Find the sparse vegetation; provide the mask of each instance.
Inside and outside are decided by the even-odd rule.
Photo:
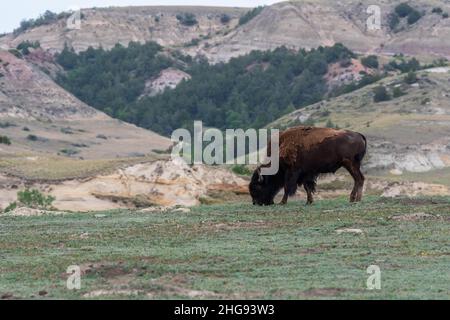
[[[257,16],[263,11],[265,7],[263,6],[259,6],[249,11],[239,19],[239,25],[243,25],[247,23],[251,20]]]
[[[240,175],[248,176],[252,175],[253,172],[245,165],[234,165],[231,169],[233,173]]]
[[[65,18],[70,16],[70,13],[64,12],[60,14],[59,15],[55,13],[50,11],[47,11],[41,15],[36,19],[23,20],[20,24],[20,27],[19,27],[12,32],[16,36],[30,29],[44,25],[48,25],[53,23],[59,20],[60,19]]]
[[[407,72],[420,70],[422,67],[419,61],[415,58],[413,58],[407,61],[407,60],[402,57],[397,57],[396,59],[390,62],[389,62],[388,66],[394,69],[396,69],[402,72],[403,73],[407,73]]]
[[[81,160],[65,156],[57,156],[47,155],[39,157],[39,165],[36,165],[36,162],[27,160],[27,157],[21,154],[17,155],[3,155],[0,158],[0,169],[3,173],[25,179],[29,181],[58,181],[68,179],[86,178],[103,174],[107,174],[125,166],[130,166],[147,161],[154,161],[156,157],[152,156],[129,158],[106,159],[86,160]]]
[[[444,299],[448,297],[448,225],[450,200],[446,198],[387,199],[371,196],[358,205],[349,205],[346,198],[318,201],[314,206],[304,206],[302,201],[289,202],[286,206],[257,207],[243,203],[195,207],[189,215],[173,211],[136,214],[127,210],[72,214],[62,216],[48,215],[23,219],[8,216],[2,217],[2,227],[9,232],[0,232],[0,251],[15,259],[0,259],[0,287],[17,299],[39,298],[37,291],[46,289],[46,299],[86,299],[89,293],[103,291],[105,295],[91,299],[171,299],[192,299],[191,292],[195,292],[197,299],[387,299]],[[87,270],[81,290],[67,290],[62,276],[74,261]],[[375,262],[385,271],[382,290],[366,290],[367,267]],[[418,212],[428,214],[430,218],[414,221],[394,220],[393,216],[405,216]],[[363,234],[336,233],[341,228],[359,228]],[[117,289],[117,275],[121,276],[122,296]],[[151,243],[158,243],[149,250]]]
[[[371,84],[376,82],[382,79],[386,75],[382,74],[376,74],[372,75],[364,74],[364,75],[360,81],[355,81],[351,83],[336,88],[330,93],[330,97],[334,97],[354,91]]]
[[[390,29],[394,31],[394,32],[399,31],[397,28],[400,24],[402,19],[406,18],[408,24],[411,25],[415,24],[418,21],[422,18],[423,14],[414,8],[412,7],[407,3],[401,3],[395,7],[394,12],[389,15],[389,23]]]

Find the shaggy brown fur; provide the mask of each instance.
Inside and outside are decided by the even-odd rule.
[[[273,204],[273,199],[283,186],[285,192],[282,203],[286,203],[289,196],[294,195],[298,186],[303,185],[308,195],[308,204],[312,203],[315,190],[317,177],[323,173],[334,173],[341,167],[345,167],[356,181],[350,198],[351,202],[360,201],[362,197],[362,190],[364,183],[364,177],[360,170],[361,162],[366,152],[367,145],[366,138],[358,133],[346,130],[339,130],[327,128],[303,127],[296,127],[287,130],[280,135],[279,148],[280,168],[277,174],[273,176],[262,176],[259,169],[254,172],[249,188],[254,204],[267,205]]]

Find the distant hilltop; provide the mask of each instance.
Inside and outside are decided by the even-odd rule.
[[[190,55],[204,55],[214,62],[227,60],[254,50],[272,49],[283,45],[292,48],[310,48],[337,43],[342,43],[357,53],[375,53],[389,55],[400,54],[420,56],[441,56],[450,57],[450,4],[445,1],[415,1],[408,6],[402,5],[403,1],[377,1],[380,8],[380,30],[369,30],[367,24],[370,14],[367,10],[373,3],[367,0],[334,1],[328,0],[302,0],[293,2],[284,2],[262,8],[188,7],[119,7],[84,9],[81,15],[81,29],[67,29],[67,15],[61,14],[49,23],[29,27],[22,32],[7,35],[0,38],[0,44],[3,48],[14,47],[25,40],[40,41],[43,48],[52,51],[61,51],[66,43],[77,51],[83,51],[90,46],[108,49],[119,43],[126,45],[131,41],[143,42],[153,40],[165,47],[179,50]]]

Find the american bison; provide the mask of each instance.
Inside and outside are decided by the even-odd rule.
[[[361,162],[365,155],[367,147],[367,140],[362,134],[350,131],[325,128],[305,127],[301,126],[288,129],[280,134],[279,141],[279,172],[274,175],[262,175],[260,167],[255,171],[250,182],[249,189],[254,205],[274,205],[274,199],[281,189],[284,188],[284,194],[281,204],[286,204],[289,196],[295,195],[298,186],[303,186],[307,194],[307,204],[312,204],[315,191],[317,178],[321,174],[334,173],[341,167],[346,168],[354,179],[354,187],[350,197],[350,202],[357,202],[361,200],[364,183],[364,177],[360,170]]]

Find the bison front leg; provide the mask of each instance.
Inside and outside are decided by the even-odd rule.
[[[288,170],[285,175],[284,190],[284,195],[282,200],[280,204],[285,205],[287,202],[289,196],[295,195],[295,194],[297,190],[297,181],[299,177],[299,172],[291,171],[293,170]]]

